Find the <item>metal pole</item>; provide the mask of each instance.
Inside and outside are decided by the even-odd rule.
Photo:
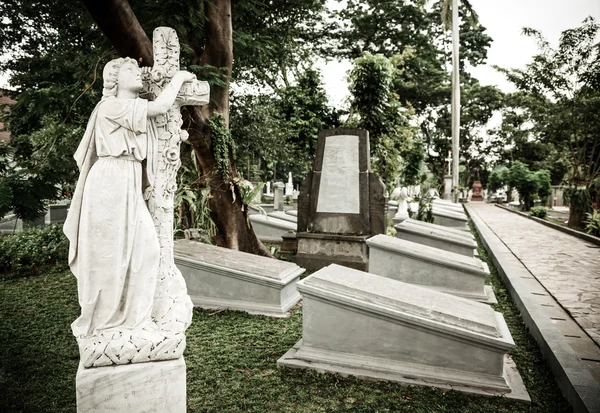
[[[459,45],[458,0],[452,0],[452,77],[452,165],[452,185],[455,191],[458,191],[459,183],[459,155],[460,117],[460,88],[459,65]],[[455,195],[454,199],[458,199]]]

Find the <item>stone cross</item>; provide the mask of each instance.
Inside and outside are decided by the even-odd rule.
[[[446,161],[448,164],[448,175],[451,175],[451,161],[452,163],[451,151],[448,151],[448,158],[447,156]]]
[[[184,279],[173,261],[173,224],[174,198],[177,188],[176,178],[180,164],[180,144],[188,138],[188,133],[181,129],[182,123],[180,107],[186,105],[205,105],[209,103],[209,86],[207,82],[197,80],[183,85],[174,104],[165,115],[158,116],[152,121],[153,125],[149,128],[156,136],[150,138],[156,139],[158,158],[156,164],[146,166],[154,169],[154,182],[148,200],[148,207],[154,222],[160,245],[160,264],[154,306],[153,317],[160,329],[177,333],[184,332],[191,322],[192,303],[187,293]],[[158,95],[179,69],[180,46],[175,30],[167,27],[159,27],[154,30],[153,37],[154,67],[143,69],[144,90],[143,97],[152,99]]]

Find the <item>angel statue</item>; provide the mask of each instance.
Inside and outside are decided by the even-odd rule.
[[[138,96],[143,87],[142,72],[135,60],[128,58],[119,58],[108,62],[103,71],[104,86],[102,99],[93,110],[82,140],[74,156],[81,171],[63,230],[70,242],[69,265],[77,280],[81,314],[72,325],[72,330],[78,341],[84,367],[157,360],[185,341],[183,334],[168,335],[161,331],[152,316],[152,312],[160,260],[160,248],[156,230],[144,196],[153,180],[147,168],[142,168],[142,161],[152,164],[157,154],[155,136],[150,130],[154,127],[153,118],[167,113],[172,107],[180,90],[184,83],[194,81],[196,76],[186,71],[177,71],[155,100],[149,101]]]

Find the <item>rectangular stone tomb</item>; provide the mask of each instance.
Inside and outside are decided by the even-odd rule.
[[[401,281],[426,287],[457,296],[487,303],[497,303],[491,286],[484,284],[485,277],[489,275],[489,270],[486,263],[477,258],[469,257],[413,242],[384,235],[378,235],[367,240],[369,248],[369,262],[368,269],[370,273]]]
[[[448,207],[449,206],[444,205],[434,204],[433,206],[432,204],[432,209],[435,213],[435,211],[446,212],[452,213],[466,218],[467,216],[464,210],[460,210]]]
[[[402,222],[404,223],[434,229],[445,233],[452,234],[452,236],[463,237],[468,240],[474,241],[475,237],[468,231],[465,231],[461,229],[456,228],[452,228],[445,226],[412,219],[407,219]]]
[[[245,311],[249,313],[280,317],[288,316],[288,310],[301,299],[296,287],[299,276],[306,270],[292,263],[287,262],[187,240],[179,240],[174,243],[174,259],[186,282],[188,291],[194,305],[208,309],[221,308]]]
[[[439,199],[433,199],[432,203],[434,207],[435,206],[439,206],[443,208],[454,210],[455,212],[459,212],[464,213],[465,211],[463,205],[459,203],[454,203],[450,201]]]
[[[433,227],[429,227],[421,225],[413,225],[410,220],[401,223],[395,226],[396,232],[396,238],[421,244],[470,257],[474,257],[476,253],[476,249],[477,245],[475,241],[466,237],[462,234],[457,234]]]
[[[283,211],[275,211],[268,214],[268,217],[270,217],[278,219],[285,221],[291,222],[295,224],[297,223],[297,216],[295,216]]]
[[[491,396],[497,395],[526,401],[530,400],[515,365],[507,354],[515,345],[502,315],[487,305],[337,265],[331,265],[320,270],[298,283],[298,288],[303,298],[303,338],[278,361],[278,366],[312,369],[317,371],[357,376],[363,378],[394,381],[412,385],[432,386]]]
[[[444,226],[461,229],[462,230],[467,231],[469,230],[467,225],[468,217],[463,213],[457,213],[443,209],[439,209],[433,208],[432,212],[434,219],[434,223]]]
[[[283,212],[287,213],[285,214],[291,215],[295,217],[299,216],[298,215],[298,211],[296,210],[287,210]]]
[[[80,364],[77,372],[76,384],[77,413],[112,413],[116,412],[139,413],[155,412],[168,413],[186,413],[186,369],[183,357],[175,360],[120,365],[103,367],[85,368]]]
[[[282,236],[290,231],[296,231],[297,227],[296,223],[260,214],[248,215],[256,235],[261,241],[279,243],[283,241]]]

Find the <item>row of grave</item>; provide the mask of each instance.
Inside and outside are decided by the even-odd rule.
[[[277,361],[278,366],[301,368],[418,385],[426,385],[485,395],[498,395],[528,402],[529,398],[518,372],[508,353],[515,345],[502,315],[488,305],[496,302],[493,290],[483,282],[489,273],[487,265],[477,257],[476,243],[466,224],[467,218],[461,206],[437,199],[433,210],[440,216],[449,214],[457,219],[442,221],[443,225],[432,224],[405,218],[395,225],[396,237],[379,234],[365,239],[368,250],[367,272],[332,263],[300,281],[305,269],[293,263],[266,258],[187,240],[175,242],[175,261],[186,281],[188,292],[195,306],[206,308],[225,308],[284,318],[301,299],[303,311],[303,338]],[[280,211],[265,218],[295,225],[296,211]]]

